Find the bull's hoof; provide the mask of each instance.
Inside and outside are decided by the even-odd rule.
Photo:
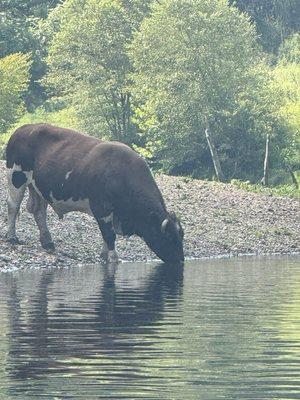
[[[42,244],[42,247],[49,253],[54,253],[55,251],[55,246],[53,242],[48,243]]]
[[[100,254],[100,258],[102,262],[104,262],[106,264],[117,264],[119,263],[119,259],[117,254],[116,251],[111,251],[107,252],[103,252]]]
[[[6,238],[6,241],[11,244],[14,245],[21,245],[25,243],[25,242],[20,240],[16,237],[11,237],[13,238]]]
[[[119,259],[117,254],[115,250],[111,251],[109,251],[108,254],[107,258],[107,262],[111,264],[115,264],[119,263]]]

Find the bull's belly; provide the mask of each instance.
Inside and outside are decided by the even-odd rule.
[[[43,193],[39,189],[33,178],[30,182],[38,194],[47,201],[60,218],[62,218],[64,214],[75,211],[80,212],[93,216],[93,214],[91,210],[90,205],[89,199],[86,198],[75,200],[71,197],[67,199],[63,200],[59,200],[55,198],[51,191],[49,195],[51,202],[43,196]]]
[[[50,203],[49,204],[58,215],[60,217],[61,217],[65,214],[75,211],[82,212],[89,215],[93,216],[93,214],[90,208],[90,204],[88,199],[80,199],[74,202],[71,198],[66,200],[57,200],[53,197],[51,193],[50,194],[50,195],[52,202]]]
[[[34,171],[23,171],[20,165],[14,164],[13,168],[9,169],[9,174],[13,174],[15,172],[21,172],[24,176],[21,183],[27,186],[31,184],[38,195],[46,201],[53,209],[60,218],[62,218],[64,214],[75,211],[84,213],[89,215],[94,216],[90,206],[90,202],[88,198],[81,198],[75,201],[73,195],[68,198],[63,200],[59,200],[54,197],[52,190],[47,198],[45,197],[42,192],[37,185],[34,178]],[[115,215],[114,212],[110,212],[111,213],[102,216],[97,216],[106,223],[112,222],[116,234],[123,235],[122,227],[121,223]],[[69,176],[69,173],[65,176],[67,180]]]

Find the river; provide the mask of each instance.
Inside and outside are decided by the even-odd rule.
[[[274,399],[300,399],[300,256],[276,256],[272,257],[249,257],[187,261],[183,268],[153,263],[123,263],[116,268],[97,265],[64,268],[32,269],[0,273],[0,400],[50,399],[157,399],[161,400]]]

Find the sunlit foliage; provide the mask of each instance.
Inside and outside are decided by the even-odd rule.
[[[300,162],[299,149],[299,65],[300,61],[299,8],[296,0],[163,0],[25,0],[2,0],[0,6],[0,55],[4,70],[10,65],[11,73],[1,73],[0,80],[4,88],[0,94],[0,129],[6,132],[5,141],[16,126],[25,122],[48,122],[59,125],[73,127],[99,137],[119,140],[132,146],[151,162],[152,168],[204,178],[215,179],[216,168],[209,141],[213,144],[226,180],[237,179],[259,182],[263,172],[266,137],[270,137],[270,182],[278,184],[291,179],[295,185]],[[16,61],[16,57],[21,57],[23,62]]]
[[[28,55],[24,55],[20,53],[9,55],[0,59],[0,133],[2,133],[21,116],[25,109],[22,95],[28,88],[30,76],[29,72],[30,64],[30,59]]]

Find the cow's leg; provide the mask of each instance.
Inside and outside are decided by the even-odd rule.
[[[103,238],[103,244],[100,256],[102,257],[100,258],[107,259],[108,257],[108,250],[109,252],[107,244],[104,240]]]
[[[32,213],[34,216],[35,221],[38,227],[40,234],[40,241],[43,248],[50,252],[54,252],[55,248],[50,232],[47,225],[47,208],[48,204],[34,189],[31,184],[29,187],[29,197],[28,201],[27,206],[28,211]]]
[[[26,187],[26,181],[27,181],[26,177],[22,180],[17,181],[16,178],[13,182],[13,175],[14,171],[9,170],[7,174],[8,187],[7,210],[8,214],[7,215],[7,230],[6,237],[7,241],[13,244],[21,244],[16,234],[16,221],[24,195]],[[20,177],[21,175],[20,171],[19,173]]]
[[[102,259],[103,258],[110,263],[117,263],[118,261],[118,256],[115,250],[115,245],[116,235],[113,228],[113,224],[112,221],[106,222],[102,220],[97,220],[98,224],[103,237],[104,242],[103,247],[101,254]]]

